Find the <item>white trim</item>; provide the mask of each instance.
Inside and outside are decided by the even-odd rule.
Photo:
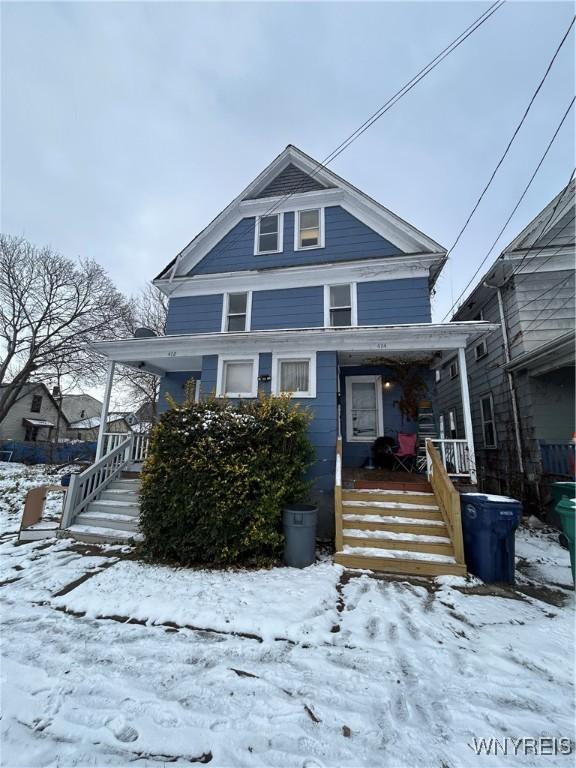
[[[223,296],[222,309],[221,332],[224,333],[231,333],[227,329],[227,323],[229,312],[229,300],[230,294],[239,294],[243,293],[247,294],[246,305],[246,323],[244,332],[251,331],[252,291],[248,290],[243,291],[239,290],[239,291],[226,291]]]
[[[294,252],[307,251],[321,249],[325,247],[325,222],[324,207],[319,206],[313,207],[309,205],[307,207],[295,210],[294,213]],[[319,211],[319,243],[315,245],[302,247],[299,245],[300,241],[300,214],[309,211]]]
[[[98,434],[95,461],[97,461],[102,457],[104,449],[105,434],[108,424],[108,415],[116,363],[110,358],[107,368],[105,391],[102,404]]]
[[[381,375],[360,375],[356,376],[346,376],[346,442],[373,442],[377,437],[384,435],[383,412],[383,402],[381,379]],[[352,384],[355,382],[365,383],[374,382],[377,419],[377,436],[353,436],[352,409]]]
[[[342,206],[392,243],[400,250],[408,253],[421,252],[441,252],[445,257],[445,248],[347,182],[292,145],[290,145],[207,226],[187,244],[176,258],[176,263],[162,270],[161,277],[176,277],[187,273],[232,229],[246,216],[240,209],[241,203],[249,201],[243,200],[266,186],[269,181],[289,164],[294,164],[306,173],[311,174],[322,184],[339,189],[343,194]],[[262,201],[269,211],[278,201],[272,198]],[[281,200],[290,200],[292,211],[294,208],[294,198],[284,195]],[[314,199],[314,192],[306,194],[311,203]]]
[[[298,193],[291,195],[283,195],[275,197],[245,200],[241,201],[238,206],[238,210],[244,217],[259,216],[274,208],[274,212],[292,212],[302,209],[313,209],[339,205],[346,199],[346,194],[342,189],[336,188],[323,189],[304,193]]]
[[[274,352],[297,349],[302,354],[313,351],[344,351],[369,352],[381,356],[383,352],[434,351],[449,351],[465,347],[468,342],[489,331],[497,329],[499,325],[482,322],[465,321],[440,324],[431,323],[333,328],[286,329],[246,332],[187,334],[148,338],[97,342],[92,346],[96,351],[112,360],[140,369],[147,369],[153,364],[158,371],[195,370],[186,367],[203,355],[216,354],[252,354],[254,350]]]
[[[283,252],[284,217],[283,212],[274,211],[266,215],[269,217],[275,216],[277,219],[277,225],[278,229],[277,234],[277,244],[278,246],[276,250],[261,251],[258,249],[260,232],[260,223],[262,216],[256,216],[254,223],[254,256],[267,255],[271,255]]]
[[[358,325],[357,304],[357,282],[350,282],[342,281],[324,284],[323,289],[324,296],[323,300],[324,328],[331,328],[330,317],[330,312],[331,308],[330,303],[330,288],[335,286],[344,285],[350,285],[351,315],[351,327],[355,327]]]
[[[316,352],[304,354],[301,351],[297,350],[291,353],[285,352],[273,354],[272,361],[271,392],[276,395],[283,394],[280,388],[280,378],[279,365],[281,362],[300,361],[309,361],[309,388],[308,392],[297,392],[291,393],[294,399],[305,399],[316,398],[316,371],[317,367]]]
[[[217,397],[240,398],[252,398],[257,397],[258,391],[259,359],[259,354],[247,355],[242,355],[224,354],[218,356],[217,380],[216,393]],[[252,388],[250,393],[228,393],[224,392],[224,367],[227,362],[253,362],[252,379]]]
[[[259,290],[313,286],[326,283],[369,282],[410,278],[429,277],[431,268],[440,258],[439,254],[425,254],[427,255],[386,257],[379,259],[365,259],[349,262],[280,267],[262,270],[246,270],[213,274],[213,273],[175,279],[172,283],[166,280],[157,280],[153,283],[161,290],[172,297],[219,294],[254,289],[256,282]]]

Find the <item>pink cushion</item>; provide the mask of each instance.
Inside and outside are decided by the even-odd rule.
[[[399,450],[395,454],[399,456],[414,456],[416,453],[417,434],[398,433]]]

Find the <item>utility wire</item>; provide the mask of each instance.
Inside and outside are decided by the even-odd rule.
[[[547,67],[545,72],[531,98],[520,121],[516,127],[504,151],[468,217],[448,252],[448,254],[456,247],[473,216],[476,211],[495,177],[504,160],[508,154],[515,139],[526,119],[530,110],[548,75],[576,20],[576,15],[572,20]]]
[[[500,238],[517,210],[532,184],[545,159],[548,154],[576,100],[574,96],[569,104],[537,165],[517,202],[497,236],[492,245],[482,260],[474,273],[442,319],[443,321],[451,314],[458,303],[475,279],[493,251]],[[466,225],[461,230],[454,244],[447,253],[451,252],[471,218],[472,214],[468,218]],[[479,202],[487,189],[489,184],[485,188],[478,202]],[[490,178],[494,179],[495,171]],[[504,159],[504,154],[500,162]],[[479,206],[477,204],[474,210]]]
[[[473,22],[456,37],[425,66],[396,92],[377,110],[320,162],[316,166],[308,175],[313,178],[323,169],[337,157],[390,109],[407,94],[423,79],[431,72],[448,56],[505,4],[505,0],[497,0]],[[285,194],[260,216],[260,218],[270,215],[283,203],[295,195],[298,191],[293,191]],[[184,249],[177,255],[171,274],[173,276],[177,267],[178,262],[183,253]],[[239,233],[236,238],[229,243],[228,247],[232,246],[241,238]]]
[[[533,326],[536,321],[544,311],[547,311],[551,303],[556,300],[561,289],[560,287],[555,295],[554,294],[546,304],[523,330],[524,333]],[[562,309],[570,302],[574,302],[574,296],[572,292],[560,306],[552,308],[548,311],[557,311]],[[538,325],[533,329],[535,330],[541,326],[545,322],[552,318],[548,317],[542,319]],[[569,276],[573,278],[573,275]]]

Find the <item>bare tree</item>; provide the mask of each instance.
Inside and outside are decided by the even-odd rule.
[[[120,367],[117,376],[117,380],[124,393],[123,401],[127,409],[136,411],[140,408],[144,409],[152,421],[156,421],[158,400],[160,393],[160,381],[158,377],[145,372],[126,367]],[[154,286],[148,285],[139,295],[131,299],[129,321],[126,331],[132,336],[138,327],[146,327],[159,336],[165,334],[168,305],[168,298]]]
[[[130,312],[129,305],[101,266],[90,260],[70,260],[48,248],[38,248],[24,239],[0,234],[0,385],[0,423],[28,381],[60,379],[67,375],[89,382],[99,381],[103,368],[103,361],[91,348],[92,341],[116,338],[123,335]]]

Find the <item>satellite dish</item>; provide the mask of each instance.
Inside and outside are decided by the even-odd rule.
[[[158,336],[152,329],[145,327],[137,327],[134,333],[134,338],[150,338]]]

